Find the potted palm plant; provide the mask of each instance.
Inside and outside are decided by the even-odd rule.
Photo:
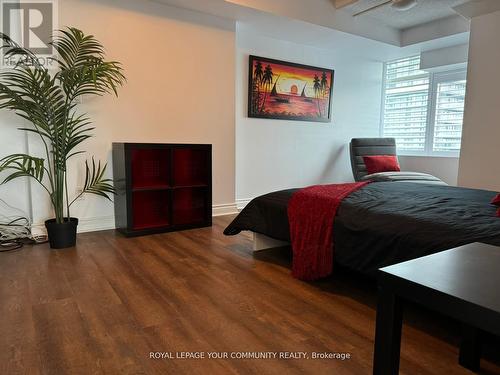
[[[112,61],[106,61],[103,46],[91,35],[87,35],[75,28],[68,28],[58,32],[50,43],[57,53],[57,58],[50,60],[56,64],[56,69],[49,69],[39,61],[36,55],[16,43],[7,35],[0,33],[5,58],[17,60],[15,68],[0,72],[0,109],[11,110],[27,121],[27,126],[20,129],[35,134],[43,146],[44,154],[40,156],[19,153],[0,158],[0,172],[8,173],[1,183],[5,183],[20,177],[29,177],[38,182],[48,193],[55,217],[45,222],[51,248],[67,248],[75,245],[78,219],[71,217],[70,206],[83,194],[94,194],[110,199],[114,191],[111,180],[105,177],[106,164],[85,161],[85,182],[80,193],[71,198],[68,189],[68,160],[82,152],[81,145],[92,136],[93,127],[88,116],[77,110],[79,99],[82,95],[102,95],[110,93],[117,95],[117,88],[123,84],[125,80],[120,63]]]

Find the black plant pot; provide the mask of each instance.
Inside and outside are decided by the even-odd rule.
[[[50,247],[53,249],[62,249],[71,247],[75,246],[76,242],[76,234],[78,222],[78,218],[70,218],[70,220],[65,219],[64,223],[57,223],[56,219],[52,219],[45,221],[45,225],[47,230]]]

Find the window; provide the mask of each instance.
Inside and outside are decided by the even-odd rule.
[[[382,132],[384,136],[397,138],[398,152],[404,154],[427,155],[443,155],[456,156],[460,150],[464,106],[466,79],[466,71],[459,71],[436,73],[430,73],[420,70],[420,56],[414,56],[386,63],[385,68],[385,78]]]
[[[451,75],[440,75],[435,78],[436,91],[432,152],[459,152],[461,144],[461,140],[466,82],[465,77],[451,77]]]

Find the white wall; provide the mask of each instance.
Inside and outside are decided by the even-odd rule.
[[[123,63],[127,82],[119,92],[119,97],[84,98],[82,109],[88,111],[96,127],[94,138],[84,146],[89,158],[93,154],[98,159],[111,161],[111,142],[158,142],[213,143],[213,200],[216,208],[234,210],[235,195],[234,156],[234,107],[235,35],[233,22],[214,17],[151,2],[130,0],[114,1],[65,0],[59,2],[60,26],[74,26],[94,35],[104,44],[109,58]],[[112,204],[98,197],[88,196],[85,200],[77,202],[72,214],[81,220],[80,229],[100,229],[114,227]],[[2,154],[22,150],[22,133],[10,130],[9,122],[12,115],[1,113],[0,149]],[[0,196],[19,206],[29,200],[22,180],[1,187]],[[47,197],[40,188],[34,191],[34,222],[41,222],[52,215]],[[82,174],[84,158],[71,162],[70,193],[74,193],[83,182]]]
[[[459,15],[455,15],[442,19],[436,20],[405,29],[401,31],[400,46],[407,46],[417,44],[423,42],[454,35],[465,33],[469,32],[469,21]]]
[[[352,181],[348,148],[348,142],[353,137],[377,137],[379,132],[382,78],[382,63],[364,58],[351,56],[361,51],[344,50],[330,51],[278,40],[256,34],[246,30],[237,32],[236,88],[236,196],[240,206],[253,197],[276,190],[314,184]],[[332,123],[317,123],[247,118],[248,58],[249,54],[275,58],[293,62],[334,69],[335,73],[333,96]]]
[[[421,54],[420,69],[431,72],[437,72],[445,70],[448,71],[455,69],[465,69],[468,59],[468,43],[444,48],[424,51]]]
[[[23,216],[30,216],[31,212],[31,206],[28,197],[29,181],[23,177],[22,179],[6,184],[0,185],[0,221],[4,221],[1,217],[5,216],[20,215],[14,211],[21,210]],[[26,140],[24,134],[17,129],[22,123],[14,114],[3,111],[0,111],[0,159],[11,154],[26,152]],[[0,178],[2,182],[7,175],[2,174]]]
[[[16,218],[20,216],[31,218],[32,209],[31,202],[27,197],[30,197],[30,190],[31,186],[28,178],[22,178],[13,183],[9,184],[0,185],[0,222],[9,222],[11,218]],[[18,128],[22,127],[26,124],[13,113],[12,114],[4,110],[0,112],[0,159],[8,155],[27,152],[29,143],[26,134],[19,131]],[[12,20],[11,25],[11,29],[20,32],[20,23],[16,20]],[[7,175],[0,174],[0,183],[4,180]]]
[[[499,70],[500,62],[500,48],[498,48],[498,38],[500,34],[500,12],[490,13],[472,19],[469,53],[467,91],[464,118],[464,124],[458,182],[462,186],[495,190],[500,190],[500,78]]]
[[[420,156],[399,156],[399,160],[402,170],[407,171],[412,171],[426,173],[436,176],[448,184],[453,186],[457,185],[459,159],[455,157],[442,157]]]

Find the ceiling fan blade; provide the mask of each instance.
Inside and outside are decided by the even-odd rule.
[[[376,5],[372,7],[356,13],[352,15],[355,17],[361,15],[365,13],[373,10],[388,4],[393,2],[391,1],[393,0],[387,0],[389,1],[384,1],[383,3]]]

